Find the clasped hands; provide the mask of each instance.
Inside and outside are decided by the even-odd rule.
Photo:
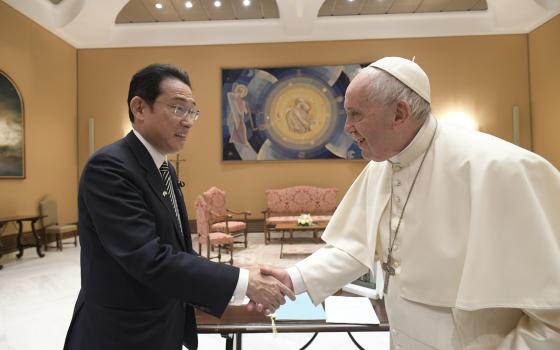
[[[246,294],[250,299],[250,303],[247,306],[247,310],[252,311],[264,312],[265,315],[272,313],[285,303],[285,296],[288,296],[291,300],[295,300],[295,296],[293,290],[293,284],[286,270],[269,266],[262,265],[258,267],[249,268],[249,281]]]

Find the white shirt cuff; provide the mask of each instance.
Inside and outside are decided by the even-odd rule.
[[[305,292],[307,288],[300,272],[295,265],[291,267],[286,269],[291,279],[293,286],[295,295]]]
[[[249,279],[249,270],[240,268],[240,270],[237,284],[230,302],[231,305],[242,305],[245,297],[248,285]]]

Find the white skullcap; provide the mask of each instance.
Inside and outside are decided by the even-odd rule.
[[[384,57],[370,64],[369,66],[383,70],[403,83],[418,94],[429,103],[431,103],[430,92],[430,86],[428,77],[419,65],[410,60],[399,57]]]

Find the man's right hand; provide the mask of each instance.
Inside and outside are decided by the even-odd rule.
[[[269,313],[273,312],[281,305],[285,303],[285,299],[284,296],[287,295],[290,299],[295,300],[295,296],[291,288],[288,287],[272,276],[267,276],[262,273],[260,268],[249,268],[249,281],[246,294],[257,307],[257,311],[265,311],[265,313]]]
[[[261,265],[260,270],[261,274],[266,275],[272,276],[279,281],[290,290],[289,296],[291,300],[295,300],[295,296],[293,292],[293,284],[289,275],[287,271],[284,269],[266,265]],[[251,298],[250,302],[246,307],[248,311],[252,311],[256,310],[260,312],[264,310],[266,314],[270,313],[274,311],[267,308],[266,306]],[[281,304],[284,304],[284,300]]]
[[[293,291],[294,291],[294,288],[293,283],[286,269],[276,267],[268,265],[261,265],[260,270],[261,273],[265,275],[269,275],[274,277],[282,283]]]

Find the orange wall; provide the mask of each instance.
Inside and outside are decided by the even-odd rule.
[[[552,19],[529,34],[529,59],[532,120],[533,142],[534,151],[551,161],[560,170],[560,144],[559,140],[560,122],[558,103],[560,91],[559,85],[560,81],[560,15]]]
[[[66,43],[8,6],[0,1],[0,67],[16,84],[24,101],[25,153],[26,179],[0,179],[0,216],[24,215],[38,213],[38,200],[47,193],[53,194],[58,201],[60,220],[66,222],[77,221],[76,197],[77,193],[77,151],[76,120],[77,66],[76,49]],[[15,231],[13,227],[8,227],[4,234]]]
[[[146,65],[155,62],[177,64],[189,72],[202,115],[189,135],[187,146],[181,155],[186,159],[181,168],[182,177],[187,183],[186,203],[191,213],[196,196],[214,184],[228,191],[228,206],[237,209],[250,209],[257,218],[264,207],[264,189],[301,184],[338,187],[343,194],[364,166],[365,161],[298,161],[225,163],[221,161],[221,142],[220,91],[222,67],[259,67],[344,64],[368,62],[387,55],[414,56],[431,78],[433,107],[435,114],[441,116],[457,108],[471,115],[478,121],[481,130],[511,141],[513,137],[512,105],[520,105],[522,146],[529,148],[531,144],[529,108],[529,84],[526,34],[495,36],[318,42],[143,48],[101,49],[78,50],[78,66],[79,164],[80,170],[87,158],[87,118],[95,118],[95,141],[97,149],[123,136],[131,128],[127,115],[126,99],[129,80],[136,71]]]

